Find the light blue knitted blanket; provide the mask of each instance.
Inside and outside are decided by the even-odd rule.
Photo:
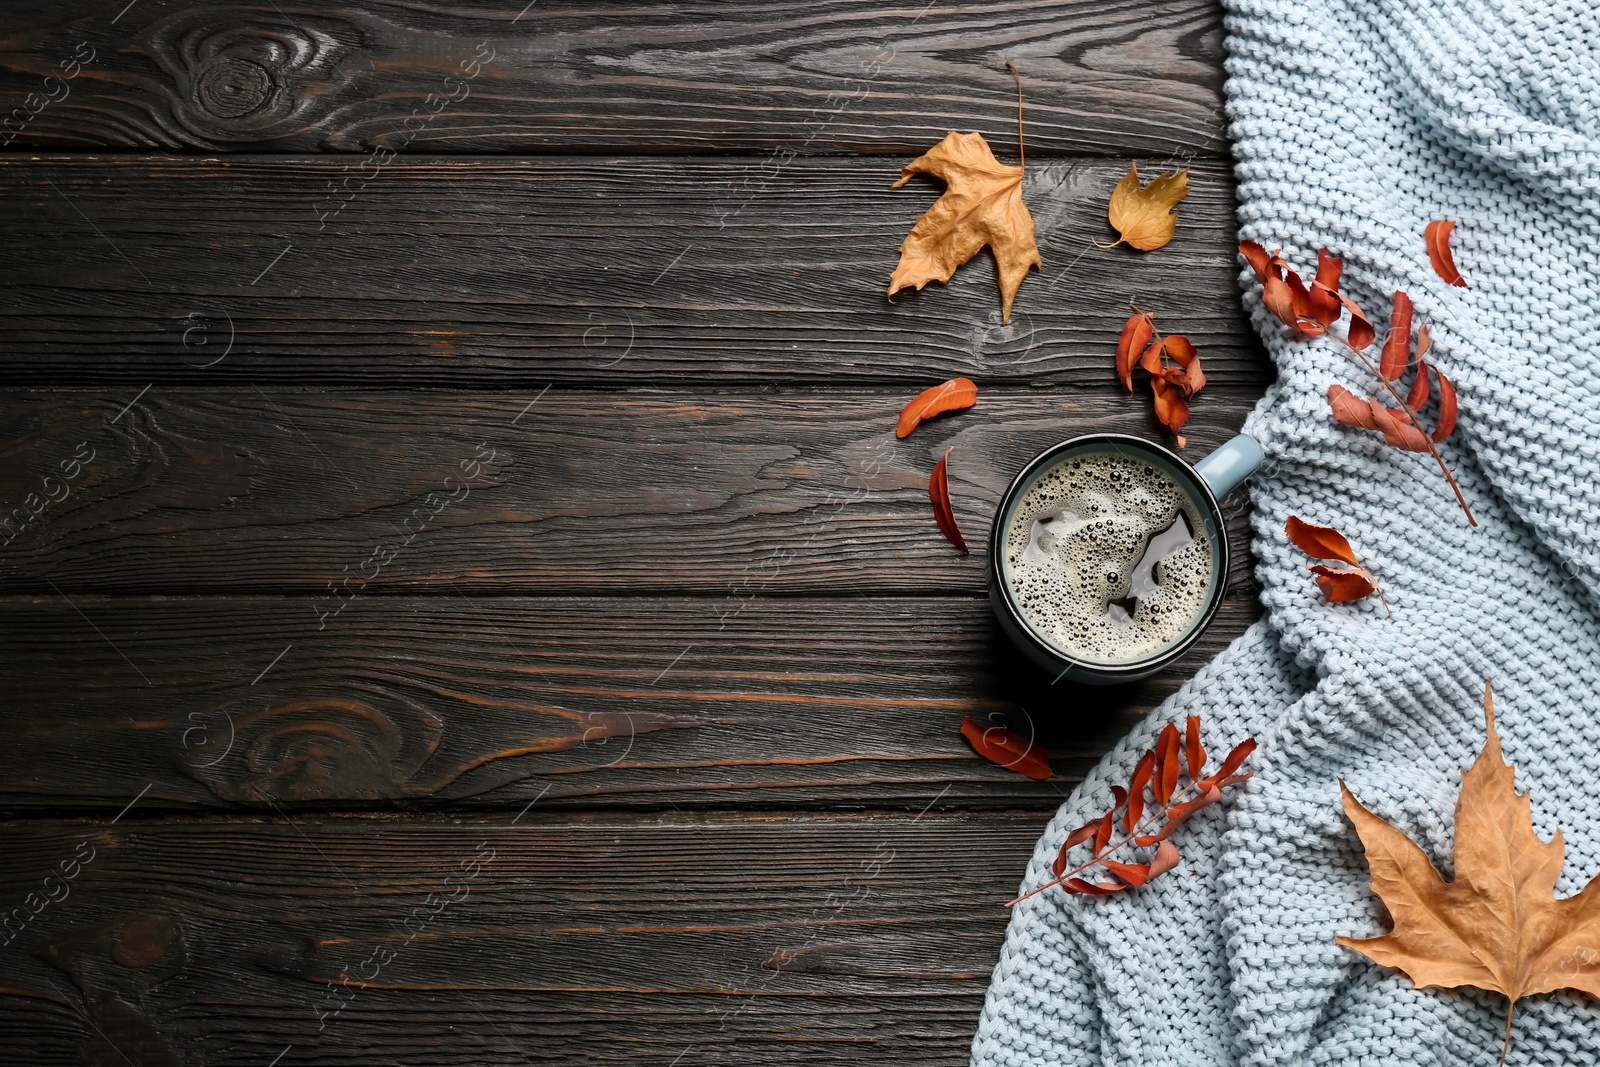
[[[1176,834],[1185,863],[1147,888],[1101,899],[1047,892],[1016,908],[973,1046],[974,1065],[1080,1065],[1495,1064],[1500,1052],[1506,1002],[1495,994],[1426,990],[1334,943],[1335,934],[1374,935],[1386,929],[1355,834],[1341,814],[1336,779],[1419,842],[1448,877],[1459,772],[1483,744],[1482,684],[1493,677],[1500,733],[1543,838],[1562,825],[1568,849],[1557,895],[1575,893],[1600,867],[1600,358],[1600,7],[1592,0],[1227,0],[1228,104],[1239,182],[1241,236],[1284,252],[1309,277],[1320,246],[1346,259],[1345,287],[1383,330],[1393,289],[1404,288],[1433,327],[1434,355],[1460,388],[1460,428],[1442,448],[1482,526],[1470,529],[1432,458],[1383,447],[1374,434],[1333,424],[1324,394],[1333,381],[1370,396],[1376,383],[1333,341],[1295,341],[1262,307],[1253,274],[1241,270],[1244,300],[1281,374],[1246,426],[1264,445],[1270,466],[1253,481],[1255,551],[1266,616],[1113,750],[1048,826],[1022,884],[1039,885],[1064,834],[1098,812],[1164,723],[1198,712],[1214,750],[1252,734],[1261,739],[1258,776]],[[1600,1064],[1600,1003],[1566,992],[1518,1004],[1511,1064]],[[1290,513],[1344,530],[1381,583],[1395,615],[1370,602],[1327,605],[1282,531]],[[1470,288],[1446,287],[1430,269],[1422,234],[1430,219],[1455,219],[1454,254]]]

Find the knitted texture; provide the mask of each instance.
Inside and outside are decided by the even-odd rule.
[[[1295,341],[1262,307],[1253,275],[1241,269],[1245,303],[1280,375],[1247,424],[1269,457],[1251,488],[1263,618],[1111,752],[1051,822],[1031,859],[1022,887],[1041,884],[1064,834],[1101,810],[1163,725],[1197,712],[1213,749],[1256,735],[1258,775],[1174,835],[1185,862],[1146,888],[1100,899],[1048,891],[1016,907],[972,1049],[975,1066],[1077,1065],[1494,1064],[1500,1052],[1506,1002],[1478,990],[1426,990],[1334,943],[1335,935],[1373,936],[1386,928],[1357,839],[1341,812],[1336,780],[1420,843],[1448,878],[1459,773],[1483,744],[1482,685],[1494,678],[1499,731],[1542,838],[1564,826],[1567,858],[1556,893],[1569,896],[1600,869],[1600,537],[1600,366],[1593,330],[1600,317],[1600,11],[1588,0],[1480,3],[1463,0],[1227,0],[1227,103],[1239,179],[1241,232],[1310,274],[1319,246],[1345,258],[1345,287],[1383,330],[1394,289],[1407,290],[1434,335],[1433,356],[1460,388],[1460,427],[1442,448],[1482,526],[1470,529],[1432,457],[1385,448],[1373,433],[1336,426],[1324,395],[1333,382],[1373,396],[1377,382],[1334,340]],[[1600,1006],[1565,992],[1519,1004],[1509,1063],[1600,1063]],[[1282,530],[1289,514],[1342,529],[1382,584],[1394,616],[1375,601],[1326,604]],[[1453,246],[1469,288],[1449,288],[1429,268],[1422,232],[1431,219],[1458,220]]]

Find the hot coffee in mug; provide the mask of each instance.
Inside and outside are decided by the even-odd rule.
[[[1253,439],[1240,435],[1195,467],[1165,448],[1129,436],[1105,434],[1075,439],[1055,446],[1030,463],[1003,497],[991,539],[991,595],[1003,626],[1027,653],[1045,668],[1082,681],[1109,682],[1144,677],[1183,653],[1201,633],[1220,603],[1228,569],[1228,548],[1217,501],[1254,469],[1262,454]]]

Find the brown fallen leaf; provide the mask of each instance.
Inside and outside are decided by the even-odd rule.
[[[924,420],[945,412],[967,408],[976,403],[977,387],[970,379],[956,378],[925,390],[905,406],[899,416],[896,434],[897,438],[904,438]]]
[[[1015,295],[1031,267],[1043,267],[1035,238],[1035,225],[1021,195],[1024,166],[1001,165],[979,133],[959,134],[951,130],[939,144],[905,167],[892,188],[904,186],[914,174],[925,173],[945,181],[947,191],[919,218],[900,248],[900,259],[887,289],[890,297],[904,288],[920,289],[930,281],[945,282],[986,245],[992,249],[999,271],[1003,323],[1008,323]],[[1019,152],[1021,145],[1021,88],[1018,74]]]
[[[1549,842],[1540,841],[1532,827],[1530,796],[1515,791],[1515,768],[1505,763],[1495,724],[1491,685],[1486,684],[1484,702],[1487,738],[1478,758],[1462,775],[1455,820],[1454,881],[1444,882],[1424,851],[1400,830],[1362,806],[1341,779],[1344,810],[1360,837],[1371,872],[1373,888],[1394,920],[1391,932],[1374,938],[1337,937],[1336,941],[1383,966],[1401,970],[1419,989],[1472,987],[1500,993],[1509,1000],[1501,1064],[1509,1049],[1514,1006],[1521,997],[1571,988],[1600,998],[1600,877],[1592,878],[1578,895],[1558,900],[1552,895],[1564,862],[1564,843],[1559,828]]]
[[[930,477],[929,492],[938,526],[946,538],[964,554],[969,550],[956,524],[950,499],[948,485],[947,460],[953,445],[937,463]]]
[[[1341,561],[1350,565],[1349,569],[1335,568],[1320,564],[1308,567],[1325,597],[1331,604],[1359,600],[1376,591],[1387,612],[1392,614],[1374,577],[1363,567],[1347,539],[1334,528],[1310,523],[1292,515],[1287,519],[1285,531],[1290,541],[1312,558]]]
[[[1439,220],[1428,223],[1425,229],[1425,241],[1430,262],[1438,276],[1449,285],[1466,288],[1466,284],[1453,259],[1453,255],[1449,244],[1450,236],[1457,224],[1452,221]]]
[[[1102,248],[1111,248],[1124,243],[1142,251],[1156,250],[1168,244],[1174,236],[1177,217],[1173,208],[1188,194],[1188,168],[1161,174],[1142,187],[1135,162],[1114,188],[1108,206],[1108,220],[1119,235],[1119,240],[1109,245],[1095,245]]]
[[[1049,779],[1053,773],[1043,749],[1033,742],[1009,730],[1000,727],[988,726],[970,718],[964,718],[961,724],[961,734],[980,756],[1007,769],[1014,770],[1036,780]]]

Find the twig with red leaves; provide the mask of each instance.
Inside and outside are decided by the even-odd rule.
[[[1424,359],[1429,344],[1427,323],[1420,328],[1415,359],[1417,378],[1404,398],[1395,386],[1411,366],[1412,303],[1404,291],[1395,292],[1390,331],[1385,340],[1377,367],[1363,352],[1377,339],[1371,321],[1354,301],[1338,290],[1344,262],[1319,249],[1317,274],[1309,288],[1278,251],[1269,256],[1257,242],[1243,241],[1237,246],[1263,284],[1263,304],[1299,337],[1331,336],[1345,346],[1379,381],[1400,407],[1387,408],[1374,399],[1363,400],[1341,385],[1330,385],[1327,398],[1339,423],[1381,432],[1386,444],[1405,450],[1432,454],[1472,526],[1478,526],[1465,497],[1435,444],[1446,439],[1455,429],[1457,408],[1455,389],[1442,370]],[[1439,380],[1441,414],[1432,435],[1423,427],[1418,411],[1429,399],[1429,372]],[[1330,330],[1344,310],[1351,318],[1344,337]]]
[[[1206,753],[1199,736],[1199,716],[1190,715],[1183,737],[1171,722],[1161,731],[1155,747],[1146,751],[1136,765],[1127,789],[1112,786],[1113,803],[1109,811],[1069,833],[1052,866],[1053,879],[1008,902],[1010,907],[1057,885],[1071,894],[1107,895],[1144,884],[1178,865],[1180,854],[1168,837],[1197,812],[1221,800],[1223,789],[1247,780],[1255,772],[1239,770],[1258,745],[1254,738],[1247,739],[1233,748],[1215,773],[1205,775]],[[1158,846],[1155,855],[1146,863],[1121,862],[1108,858],[1129,844],[1139,847]],[[1091,859],[1068,871],[1068,851],[1085,841],[1091,843]],[[1078,876],[1098,864],[1113,880],[1090,882]],[[1119,808],[1124,812],[1121,822],[1126,835],[1115,843],[1111,841]],[[1180,793],[1177,789],[1181,774],[1185,772],[1190,782]],[[1146,790],[1155,804],[1146,815]]]

